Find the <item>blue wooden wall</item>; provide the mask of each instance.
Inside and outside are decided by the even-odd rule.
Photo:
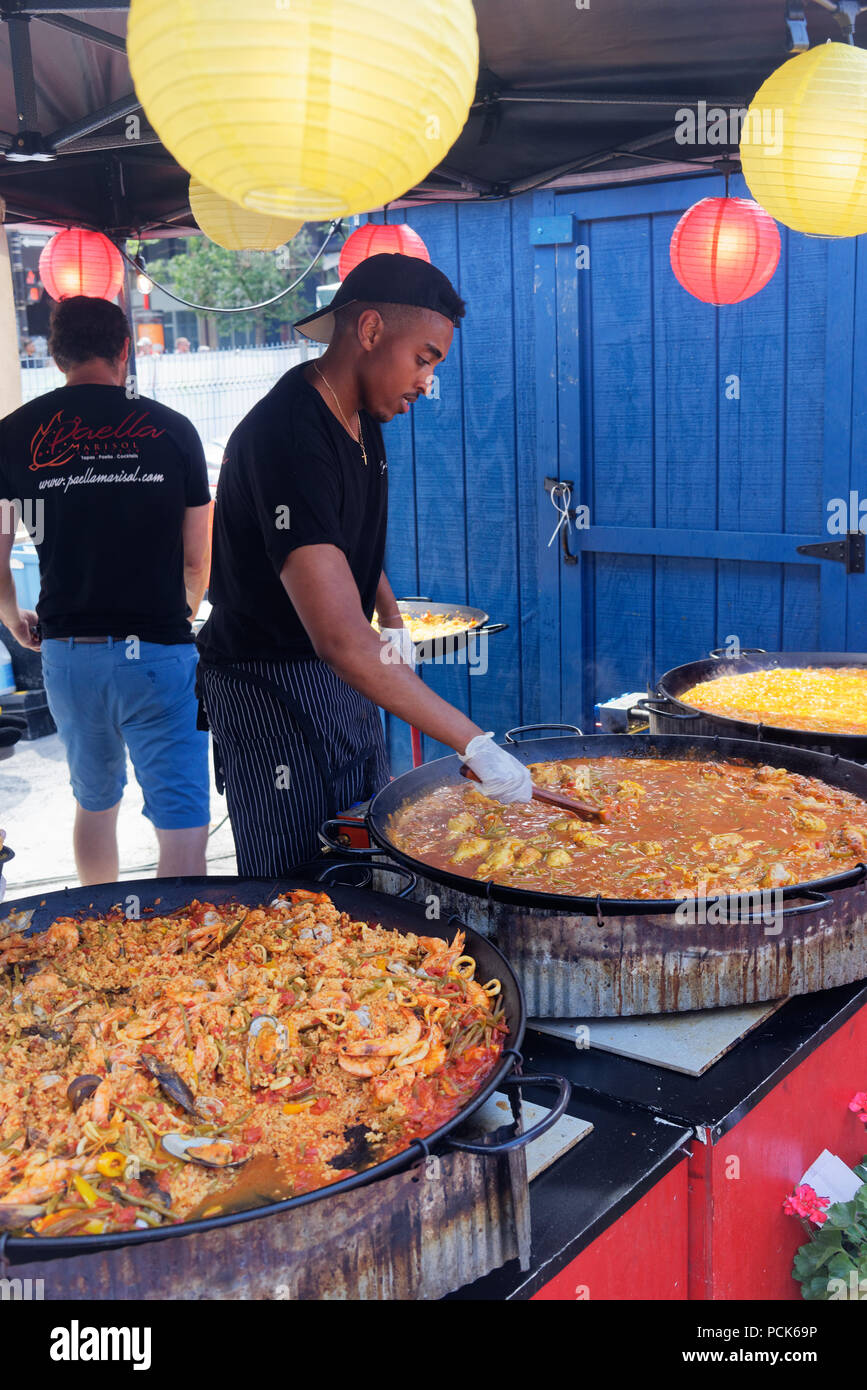
[[[745,304],[717,309],[689,297],[670,272],[668,246],[676,219],[698,198],[723,192],[721,178],[594,191],[528,194],[508,202],[426,206],[405,215],[469,305],[447,361],[438,370],[439,400],[424,400],[386,428],[391,494],[387,569],[395,591],[481,606],[510,629],[490,639],[488,673],[470,676],[467,667],[425,668],[428,682],[486,729],[561,718],[591,728],[594,702],[647,686],[666,670],[736,636],[743,645],[792,650],[867,649],[867,579],[799,555],[796,546],[826,539],[826,503],[855,489],[867,500],[864,460],[867,441],[867,252],[863,239],[831,242],[782,230],[782,262],[768,287]],[[571,533],[580,564],[565,567],[559,547],[547,544],[557,518],[542,484],[546,475],[575,481],[574,502],[589,506],[590,528]],[[387,720],[394,772],[409,766],[409,733],[399,721]],[[571,232],[551,244],[549,219],[571,216]],[[444,751],[425,740],[426,758]],[[738,179],[731,193],[749,196]]]

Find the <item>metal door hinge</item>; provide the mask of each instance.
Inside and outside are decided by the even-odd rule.
[[[865,573],[865,535],[859,531],[850,531],[840,540],[797,546],[798,554],[841,563],[845,565],[846,574]]]

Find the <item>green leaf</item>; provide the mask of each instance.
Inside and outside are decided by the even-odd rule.
[[[854,1201],[843,1203],[834,1203],[827,1210],[827,1219],[821,1230],[837,1229],[844,1230],[850,1226],[855,1219]]]
[[[829,1294],[827,1286],[827,1280],[820,1279],[813,1279],[802,1285],[802,1298],[806,1301],[829,1301]]]
[[[848,1253],[841,1251],[833,1255],[827,1266],[828,1278],[840,1278],[848,1282],[850,1274],[857,1271],[855,1263]]]
[[[837,1253],[842,1253],[842,1235],[838,1232],[827,1232],[823,1231],[816,1238],[802,1246],[796,1254],[795,1261],[796,1278],[805,1279],[816,1273],[821,1268]]]

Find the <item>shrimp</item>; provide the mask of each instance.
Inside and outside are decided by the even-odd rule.
[[[101,1037],[106,1038],[111,1034],[116,1023],[129,1021],[133,1015],[133,1010],[128,1006],[120,1006],[108,1011],[102,1018],[99,1025]]]
[[[375,1076],[371,1083],[371,1091],[378,1102],[385,1104],[393,1103],[403,1089],[411,1086],[415,1079],[416,1073],[414,1067],[406,1066],[389,1072],[385,1075]]]
[[[10,935],[4,939],[5,950],[0,954],[0,969],[21,959],[47,955],[58,955],[65,954],[77,947],[80,940],[79,928],[72,919],[59,919],[46,932],[28,937],[18,934]]]
[[[213,1037],[202,1033],[197,1040],[194,1051],[194,1063],[196,1070],[200,1076],[212,1076],[219,1060],[219,1051]]]
[[[441,938],[422,937],[418,938],[419,945],[425,953],[425,957],[422,962],[422,967],[427,973],[436,975],[446,973],[454,963],[463,953],[465,941],[465,933],[458,931],[450,945]]]
[[[487,1012],[491,1007],[491,1000],[482,986],[474,979],[466,980],[465,978],[464,983],[470,1001],[475,1008],[481,1009]]]
[[[111,1077],[106,1077],[99,1085],[94,1092],[92,1099],[91,1117],[94,1124],[98,1126],[106,1126],[110,1119],[114,1102],[114,1083]]]
[[[151,1036],[164,1026],[164,1019],[149,1020],[145,1019],[134,1019],[118,1032],[117,1036],[119,1041],[141,1041]]]
[[[361,1078],[369,1078],[377,1076],[385,1070],[388,1064],[388,1058],[372,1057],[362,1060],[340,1053],[337,1060],[341,1069],[353,1076]]]
[[[22,1181],[7,1191],[3,1197],[3,1201],[24,1204],[38,1203],[50,1197],[64,1185],[70,1173],[79,1172],[92,1160],[87,1154],[71,1159],[51,1159],[41,1163],[44,1154],[40,1151],[33,1157],[41,1161],[32,1161],[27,1164]]]
[[[427,1075],[439,1069],[443,1064],[446,1058],[446,1049],[441,1028],[435,1021],[430,1027],[429,1048],[425,1057],[415,1065],[421,1073]]]
[[[340,1056],[359,1057],[392,1057],[406,1051],[420,1040],[422,1029],[421,1021],[404,1007],[401,1011],[407,1020],[406,1026],[401,1032],[382,1039],[374,1038],[364,1039],[346,1044]]]

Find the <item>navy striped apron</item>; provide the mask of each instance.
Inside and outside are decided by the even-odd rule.
[[[240,875],[258,877],[282,876],[314,856],[321,847],[316,833],[323,821],[378,792],[389,780],[389,768],[378,707],[339,678],[322,660],[312,658],[287,662],[256,660],[220,665],[199,662],[199,691],[213,737],[218,790],[223,779]]]

